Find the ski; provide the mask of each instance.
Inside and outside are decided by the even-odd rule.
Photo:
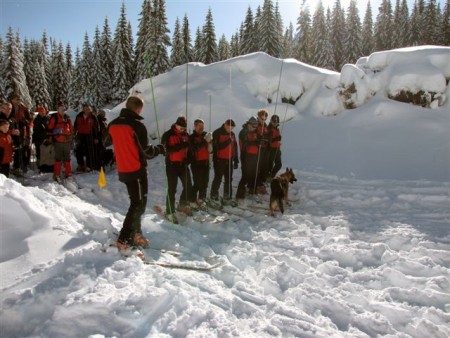
[[[222,265],[222,263],[211,264],[197,265],[196,265],[177,263],[164,262],[153,260],[144,259],[142,260],[144,264],[149,265],[153,265],[162,267],[167,268],[176,269],[193,270],[191,271],[207,272],[211,271],[218,267]]]

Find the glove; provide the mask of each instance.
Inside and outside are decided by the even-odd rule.
[[[162,154],[160,155],[166,156],[166,150],[163,144],[160,144],[156,146],[157,152],[157,154]]]
[[[234,161],[234,169],[238,169],[239,166],[239,162],[238,161]]]
[[[213,133],[209,132],[205,134],[204,138],[208,143],[212,141],[212,134]]]

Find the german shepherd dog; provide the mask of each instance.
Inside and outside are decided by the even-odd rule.
[[[289,206],[288,197],[289,183],[292,184],[297,181],[296,177],[292,170],[293,169],[286,168],[286,170],[284,173],[277,176],[271,181],[271,187],[270,204],[269,204],[271,216],[275,217],[275,211],[279,209],[282,214],[284,213],[284,208],[283,199]]]

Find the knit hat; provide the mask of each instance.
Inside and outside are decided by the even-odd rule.
[[[253,115],[252,118],[251,116],[247,123],[251,125],[255,125],[254,126],[258,125],[258,122],[257,117],[256,119]]]
[[[225,124],[231,126],[231,127],[235,127],[236,126],[234,120],[230,119],[229,119],[225,121]]]
[[[185,117],[183,116],[179,116],[177,119],[175,124],[181,127],[186,128],[187,126],[187,122]]]

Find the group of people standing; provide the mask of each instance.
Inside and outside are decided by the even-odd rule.
[[[0,134],[0,155],[1,171],[4,175],[9,176],[11,162],[13,162],[11,173],[18,177],[22,177],[27,171],[30,165],[32,144],[35,144],[36,163],[40,172],[53,172],[54,181],[61,181],[62,177],[68,178],[72,176],[71,152],[74,148],[77,163],[77,172],[88,172],[92,170],[99,170],[104,164],[106,150],[102,141],[105,134],[107,125],[104,111],[97,112],[87,103],[83,104],[82,111],[77,114],[73,124],[71,117],[67,114],[64,102],[58,102],[56,113],[50,114],[43,105],[37,104],[35,118],[21,102],[19,95],[14,95],[9,102],[2,103],[0,107],[0,125],[7,125]],[[9,154],[13,154],[11,158]]]
[[[165,168],[167,180],[166,218],[173,223],[179,223],[174,213],[177,209],[187,213],[194,209],[206,207],[211,158],[214,172],[209,197],[211,203],[232,205],[245,198],[246,194],[265,193],[264,183],[274,177],[281,167],[281,136],[279,128],[279,116],[273,115],[267,125],[268,111],[261,110],[245,122],[237,138],[233,130],[236,125],[232,119],[228,119],[218,128],[212,132],[205,132],[205,122],[201,119],[195,119],[192,134],[187,133],[187,119],[181,115],[161,137],[161,144],[154,146],[149,143],[147,130],[142,121],[143,100],[136,96],[130,96],[119,116],[108,125],[109,141],[106,146],[113,143],[119,179],[126,185],[130,200],[130,205],[116,244],[119,249],[125,249],[135,245],[143,247],[148,246],[148,240],[142,235],[141,218],[146,208],[148,191],[147,160],[162,154],[165,158]],[[242,175],[234,200],[232,191],[233,171],[239,168],[240,162]],[[182,188],[177,207],[175,202],[178,180],[181,181]],[[224,182],[222,198],[218,195],[222,182]]]

